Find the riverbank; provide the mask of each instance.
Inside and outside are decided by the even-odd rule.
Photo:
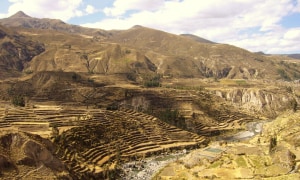
[[[159,171],[153,179],[187,179],[191,180],[195,179],[211,179],[215,178],[222,179],[300,179],[299,167],[300,147],[299,139],[300,135],[300,113],[287,112],[287,113],[277,118],[271,122],[255,122],[251,124],[248,124],[247,130],[238,133],[227,137],[221,141],[211,143],[208,148],[216,152],[221,149],[220,154],[215,154],[215,158],[211,158],[211,156],[202,156],[206,148],[192,151],[192,152],[176,161],[169,164]],[[276,142],[274,147],[270,152],[270,138],[274,138]]]
[[[166,168],[168,164],[176,162],[180,162],[184,161],[186,166],[191,167],[198,163],[198,161],[202,160],[213,161],[217,160],[221,156],[223,152],[227,150],[226,144],[229,142],[236,142],[248,139],[260,133],[261,133],[263,124],[264,122],[259,121],[257,122],[251,122],[246,125],[246,130],[238,132],[235,135],[223,137],[212,143],[208,146],[200,149],[194,150],[187,154],[186,150],[180,152],[168,154],[163,154],[159,156],[147,158],[140,161],[136,161],[130,162],[123,164],[121,168],[123,172],[122,176],[124,180],[151,180],[152,178],[157,179],[154,177],[156,174],[160,174],[163,176],[171,176],[175,174],[171,169]],[[183,156],[186,159],[182,160]],[[224,144],[221,147],[220,144]]]
[[[143,160],[138,161],[134,161],[123,164],[121,168],[123,172],[121,175],[122,176],[122,180],[151,180],[153,177],[157,172],[168,164],[173,162],[186,155],[188,151],[184,150],[176,153],[164,154],[157,156],[143,159]]]

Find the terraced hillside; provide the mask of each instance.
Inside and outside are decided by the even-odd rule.
[[[299,138],[299,133],[300,113],[289,111],[279,116],[273,121],[269,121],[263,125],[263,131],[250,140],[242,142],[230,142],[221,144],[217,142],[212,144],[208,147],[194,151],[185,157],[175,162],[170,164],[160,171],[156,177],[159,179],[228,179],[258,179],[271,180],[288,179],[295,180],[300,178],[300,171],[299,167],[300,163]],[[277,142],[271,146],[272,139]]]
[[[7,27],[0,26],[0,110],[0,131],[4,133],[0,138],[0,175],[5,179],[14,178],[33,179],[44,173],[42,178],[57,179],[63,178],[82,179],[90,179],[117,178],[120,163],[163,153],[206,146],[211,137],[231,134],[244,128],[250,122],[275,117],[288,110],[295,112],[299,110],[300,98],[299,82],[300,74],[299,61],[279,57],[253,53],[237,47],[211,42],[192,35],[180,36],[149,28],[138,26],[123,31],[105,31],[69,25],[59,20],[32,18],[20,12],[14,16],[1,20]],[[291,129],[292,134],[286,133],[287,140],[296,145],[298,141],[291,135],[298,134],[298,129]],[[13,31],[9,26],[18,27]]]
[[[62,160],[68,171],[73,178],[104,177],[118,168],[118,163],[128,161],[139,158],[143,158],[166,151],[195,148],[207,144],[206,138],[177,128],[167,124],[152,116],[130,110],[117,111],[113,111],[94,109],[87,110],[84,108],[80,109],[64,108],[57,106],[50,106],[36,105],[35,108],[9,108],[1,107],[0,112],[2,113],[1,120],[1,129],[5,130],[10,129],[16,129],[20,132],[28,132],[38,134],[45,137],[52,137],[56,148],[55,153],[58,158]]]

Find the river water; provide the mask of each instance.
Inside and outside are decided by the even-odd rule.
[[[246,124],[246,126],[245,130],[243,130],[233,135],[222,137],[217,138],[217,140],[222,141],[230,141],[230,142],[234,141],[238,141],[247,140],[253,137],[258,134],[260,134],[263,130],[263,126],[265,123],[271,121],[269,120],[263,120],[265,121],[260,121],[250,122]]]
[[[156,173],[162,168],[168,164],[178,159],[178,158],[183,156],[187,152],[178,152],[180,153],[176,153],[167,155],[162,155],[159,157],[153,157],[144,159],[142,162],[131,162],[124,164],[122,169],[125,170],[124,175],[121,179],[124,180],[150,180],[153,176]],[[217,141],[226,141],[230,142],[246,140],[251,138],[258,134],[259,134],[263,131],[263,127],[264,123],[269,122],[269,120],[264,120],[266,121],[261,121],[251,122],[247,123],[246,126],[245,130],[243,130],[233,135],[229,136],[221,137],[217,138]],[[160,158],[161,156],[161,160],[159,160]]]

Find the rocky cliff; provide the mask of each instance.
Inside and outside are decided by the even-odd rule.
[[[273,121],[264,124],[262,133],[255,136],[252,140],[240,142],[211,143],[210,146],[205,148],[196,150],[187,155],[168,165],[163,169],[159,171],[155,178],[160,179],[189,179],[193,180],[202,179],[262,179],[266,180],[283,179],[300,179],[299,164],[299,159],[300,155],[299,150],[299,126],[300,116],[299,112],[286,111],[287,112],[279,116]],[[275,142],[270,149],[271,141]]]
[[[58,177],[64,178],[68,178],[68,173],[62,161],[55,157],[54,153],[55,149],[53,145],[49,140],[43,139],[39,136],[28,134],[26,133],[14,132],[12,133],[8,133],[0,137],[0,178],[5,176],[5,179],[15,178],[19,179],[32,179],[46,177],[48,178],[51,177],[54,179]],[[58,174],[66,174],[62,176]]]
[[[220,97],[243,109],[253,113],[257,113],[263,115],[267,117],[272,117],[276,116],[280,112],[284,111],[288,109],[292,109],[297,108],[297,97],[293,95],[293,94],[289,88],[280,88],[272,89],[264,88],[266,89],[250,88],[232,88],[228,89],[219,89],[214,91],[215,94]]]

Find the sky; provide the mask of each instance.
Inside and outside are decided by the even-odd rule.
[[[253,52],[261,51],[265,53],[274,54],[279,54],[300,53],[300,0],[59,0],[55,1],[51,0],[0,0],[0,18],[5,18],[14,14],[18,11],[22,11],[31,17],[60,19],[67,23],[108,30],[115,29],[128,29],[135,25],[139,25],[164,31],[175,34],[193,34],[215,42],[229,44],[243,48]]]

